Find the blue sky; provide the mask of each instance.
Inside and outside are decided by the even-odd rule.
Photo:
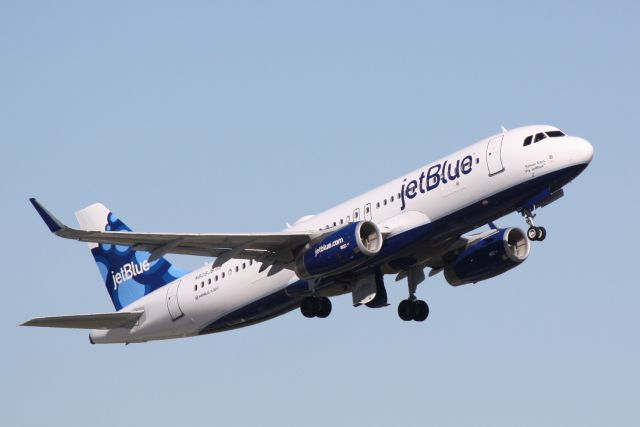
[[[636,228],[639,203],[635,133],[640,95],[638,46],[640,6],[634,2],[197,2],[28,2],[0,0],[0,184],[3,224],[4,307],[0,321],[3,425],[165,425],[211,423],[222,425],[436,425],[441,426],[638,425],[640,369]],[[272,231],[306,214],[317,212],[498,131],[500,124],[509,127],[549,123],[592,142],[597,153],[591,167],[566,189],[565,198],[539,212],[538,220],[550,233],[521,267],[485,283],[453,289],[439,276],[420,286],[419,295],[430,303],[431,316],[423,325],[399,321],[394,305],[406,296],[406,284],[386,279],[393,306],[378,310],[351,307],[348,296],[335,299],[331,318],[308,320],[296,312],[250,328],[193,339],[125,346],[90,346],[85,332],[21,328],[16,325],[34,316],[109,311],[112,307],[85,245],[51,237],[27,201],[34,195],[66,222],[74,223],[73,211],[101,200],[134,229],[148,231]],[[179,266],[195,269],[207,259],[174,257]],[[498,224],[525,227],[522,218],[511,214]]]

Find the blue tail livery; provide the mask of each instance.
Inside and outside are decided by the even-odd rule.
[[[142,297],[167,284],[174,281],[185,274],[164,258],[149,261],[150,253],[145,251],[137,251],[128,246],[100,243],[89,243],[89,246],[116,310],[119,310]],[[118,231],[131,232],[132,230],[102,204],[96,203],[75,213],[81,229],[100,231]]]

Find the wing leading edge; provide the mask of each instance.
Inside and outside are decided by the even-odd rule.
[[[168,253],[177,254],[218,257],[222,260],[233,258],[263,260],[267,259],[271,264],[292,262],[292,252],[322,234],[304,231],[286,231],[271,233],[241,233],[221,234],[199,233],[156,233],[124,232],[75,229],[67,226],[61,222],[35,199],[31,198],[31,202],[51,232],[60,237],[85,242],[102,243],[129,246],[136,250],[151,252],[153,258],[158,258]]]

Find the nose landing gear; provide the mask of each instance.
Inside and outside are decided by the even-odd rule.
[[[531,226],[527,231],[527,235],[531,241],[541,241],[545,239],[546,237],[546,228],[542,227]]]
[[[535,226],[533,219],[535,216],[532,211],[532,210],[528,208],[524,208],[521,212],[526,221],[529,226],[527,233],[529,240],[534,241],[543,241],[546,237],[547,233],[545,228],[540,226]]]

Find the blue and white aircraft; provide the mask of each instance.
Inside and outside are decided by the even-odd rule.
[[[520,265],[530,254],[530,241],[543,241],[547,230],[534,224],[534,210],[563,197],[563,187],[580,174],[592,160],[594,150],[590,143],[551,126],[541,125],[505,130],[316,215],[305,216],[283,231],[269,233],[203,234],[132,232],[118,217],[101,204],[94,204],[75,213],[81,228],[70,228],[62,223],[34,199],[30,200],[48,227],[55,235],[88,243],[116,311],[108,313],[35,318],[22,325],[90,329],[90,343],[129,343],[203,335],[255,324],[299,308],[305,317],[327,318],[331,311],[330,297],[351,293],[353,305],[377,308],[388,305],[383,275],[396,274],[396,280],[408,279],[408,298],[399,303],[398,314],[403,321],[424,321],[430,312],[427,303],[416,298],[416,288],[425,278],[425,268],[430,268],[429,277],[443,272],[447,283],[456,286],[487,280]],[[182,272],[163,257],[168,253],[215,257],[215,262],[191,272]],[[521,213],[529,227],[526,232],[518,228],[497,228],[492,222],[514,211]],[[487,224],[490,230],[465,235]]]

